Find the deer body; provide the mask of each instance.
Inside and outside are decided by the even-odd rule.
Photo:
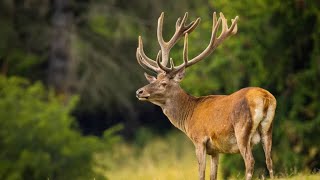
[[[201,143],[204,139],[209,138],[206,145],[207,154],[224,153],[238,153],[239,149],[237,143],[235,133],[235,127],[241,125],[246,124],[251,127],[256,127],[252,131],[248,132],[247,136],[252,136],[251,143],[252,145],[257,144],[260,140],[260,135],[257,128],[260,124],[262,130],[263,128],[260,122],[264,121],[264,128],[269,129],[272,121],[268,120],[267,117],[273,115],[268,113],[268,109],[275,109],[275,98],[267,91],[260,88],[246,88],[229,95],[215,95],[200,97],[199,98],[193,97],[183,92],[169,100],[165,104],[161,106],[165,115],[166,115],[173,125],[182,131],[196,144]],[[249,104],[253,104],[253,106],[249,106]]]
[[[163,13],[158,20],[158,39],[161,49],[158,54],[156,61],[149,58],[144,54],[142,40],[139,36],[139,46],[137,49],[137,60],[142,67],[150,69],[158,73],[156,78],[145,73],[146,79],[151,83],[136,91],[136,95],[139,100],[149,101],[161,107],[164,113],[173,125],[185,133],[195,145],[197,159],[199,166],[199,179],[204,180],[205,175],[206,157],[207,154],[211,156],[211,162],[210,179],[214,180],[217,176],[219,153],[240,153],[244,159],[246,170],[246,179],[251,180],[254,166],[254,159],[252,153],[252,146],[261,140],[265,154],[267,167],[271,178],[273,178],[272,162],[271,157],[272,135],[272,127],[276,106],[276,100],[272,94],[266,90],[256,87],[251,87],[242,89],[229,95],[212,95],[200,97],[194,97],[186,93],[179,85],[184,76],[186,67],[193,65],[207,56],[227,37],[235,33],[237,29],[236,23],[237,17],[233,20],[230,29],[227,25],[227,22],[222,13],[218,21],[214,12],[213,19],[212,36],[208,46],[202,53],[191,60],[188,59],[188,43],[187,38],[189,33],[193,31],[200,20],[198,19],[186,26],[187,12],[182,20],[179,18],[176,25],[176,31],[169,42],[165,42],[162,37],[162,29]],[[176,42],[180,39],[183,34],[185,37],[184,49],[183,54],[184,64],[177,67],[174,66],[172,59],[170,59],[170,68],[166,67],[168,60],[170,50]],[[216,31],[222,21],[222,31],[219,37],[216,39]]]

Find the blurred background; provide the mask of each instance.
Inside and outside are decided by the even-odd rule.
[[[160,108],[150,103],[140,102],[135,98],[135,91],[147,83],[143,75],[144,70],[139,66],[135,58],[138,35],[142,35],[147,55],[154,58],[159,48],[156,36],[157,19],[161,12],[165,12],[164,27],[164,36],[166,40],[172,36],[176,19],[188,11],[190,20],[201,17],[201,25],[189,36],[189,56],[193,57],[200,53],[209,43],[213,12],[223,12],[227,20],[239,16],[238,33],[225,41],[213,54],[200,63],[188,69],[182,87],[189,93],[196,96],[212,94],[229,94],[241,88],[249,86],[257,86],[267,89],[277,98],[278,104],[274,123],[273,144],[273,158],[276,176],[283,177],[304,173],[318,172],[320,167],[320,11],[320,0],[292,0],[282,1],[260,0],[253,1],[209,0],[152,1],[142,0],[129,1],[121,0],[0,0],[0,179],[176,179],[197,179],[197,164],[193,146],[186,136],[172,126],[162,113]],[[220,160],[219,175],[220,179],[233,178],[242,178],[244,170],[243,160],[240,155],[225,155]],[[259,144],[255,149],[255,177],[267,176],[262,148]],[[177,64],[182,63],[182,53],[183,43],[179,42],[171,51],[171,55]]]

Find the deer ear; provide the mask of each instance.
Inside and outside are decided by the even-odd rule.
[[[150,75],[146,73],[144,73],[145,76],[149,83],[151,83],[157,80],[156,79],[155,77]]]
[[[174,81],[178,82],[182,82],[180,81],[184,78],[185,74],[185,68],[183,68],[177,72],[174,76],[174,78],[173,76]]]

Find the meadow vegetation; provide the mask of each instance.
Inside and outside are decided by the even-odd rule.
[[[137,136],[135,141],[128,143],[121,142],[116,145],[113,152],[105,154],[104,153],[100,154],[97,160],[99,165],[108,164],[109,169],[105,169],[104,174],[107,178],[111,179],[124,180],[128,179],[147,180],[190,180],[198,178],[197,162],[194,147],[191,141],[181,132],[177,130],[173,131],[162,137],[153,135],[149,130],[141,129],[138,134],[145,136],[146,134],[151,138],[142,142],[141,142]],[[225,161],[231,160],[235,162],[232,156],[239,156],[235,154],[233,155],[222,155],[220,159],[219,166],[218,179],[243,179],[244,166],[237,169]],[[310,172],[306,169],[302,173],[293,170],[289,172],[278,170],[278,166],[275,166],[275,170],[277,179],[286,180],[315,180],[320,178],[320,174],[316,174],[316,172]],[[265,168],[265,164],[259,164],[255,166],[256,171],[254,178],[259,179],[268,178],[267,169]],[[226,169],[233,169],[233,174],[229,176],[223,172],[227,172]],[[206,178],[209,179],[209,166],[207,166],[206,173]],[[239,164],[243,164],[243,160],[239,158]],[[209,158],[207,158],[207,164],[211,164]],[[256,159],[256,161],[264,161],[264,159]],[[255,157],[258,152],[254,152]],[[110,157],[107,159],[103,159],[106,157]],[[261,147],[261,144],[256,145]]]

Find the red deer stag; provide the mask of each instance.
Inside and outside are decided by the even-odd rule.
[[[156,78],[145,73],[146,79],[151,83],[136,91],[136,95],[139,100],[149,101],[161,107],[164,113],[173,125],[185,133],[191,140],[194,143],[199,167],[199,179],[205,180],[206,153],[211,156],[211,168],[210,179],[216,179],[219,155],[219,153],[241,153],[245,163],[246,175],[247,180],[252,178],[254,167],[254,158],[252,154],[252,146],[258,143],[261,138],[263,148],[265,153],[266,163],[271,178],[273,178],[272,161],[271,157],[272,137],[272,128],[276,105],[276,100],[273,95],[266,90],[256,87],[250,87],[242,89],[229,95],[212,95],[200,97],[194,97],[188,94],[180,87],[179,82],[183,79],[185,72],[185,68],[197,63],[213,52],[215,48],[221,44],[223,40],[237,32],[237,24],[238,16],[231,20],[232,24],[228,28],[227,21],[221,12],[219,19],[214,12],[211,38],[208,46],[198,55],[189,61],[188,55],[188,34],[192,32],[200,22],[199,18],[189,24],[186,24],[187,12],[182,19],[179,18],[176,23],[176,30],[171,39],[167,42],[164,40],[162,34],[164,13],[158,18],[157,38],[161,48],[155,60],[153,60],[144,53],[142,40],[140,36],[136,55],[138,62],[143,68],[151,70],[158,74]],[[171,57],[169,60],[169,53],[171,49],[177,42],[184,35],[183,64],[175,66]],[[221,33],[217,38],[216,36],[220,23],[222,27]],[[170,67],[166,66],[170,61]]]

